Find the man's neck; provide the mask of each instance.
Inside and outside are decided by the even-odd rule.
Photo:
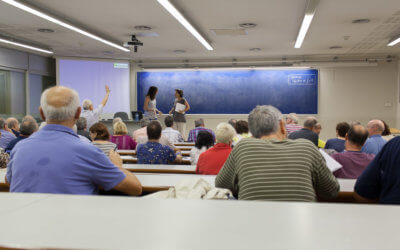
[[[347,143],[345,148],[347,152],[348,151],[361,151],[362,147],[360,147],[356,145],[354,145]]]
[[[279,134],[272,134],[267,136],[263,136],[259,139],[268,140],[274,139],[277,140],[282,141],[284,138],[284,136]]]
[[[148,142],[157,143],[159,143],[159,139],[149,139]]]
[[[340,136],[337,136],[338,139],[345,140],[345,138]]]
[[[59,122],[51,121],[47,121],[46,120],[47,124],[51,124],[62,125],[72,129],[75,123],[74,121],[67,121]]]

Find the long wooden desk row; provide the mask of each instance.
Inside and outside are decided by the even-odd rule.
[[[136,156],[136,150],[117,150],[117,154],[118,153],[122,156]],[[190,151],[181,151],[182,156],[190,156]]]
[[[203,249],[229,249],[234,250],[253,249],[346,250],[354,250],[399,249],[397,230],[400,223],[400,207],[394,206],[362,205],[337,205],[318,203],[284,202],[218,201],[164,199],[158,200],[129,197],[112,197],[96,196],[2,193],[0,197],[0,236],[0,246],[9,248],[42,249],[137,249],[145,250],[152,249],[198,250]]]
[[[138,161],[136,156],[126,155],[122,155],[121,157],[124,163],[129,164],[136,164]],[[191,158],[187,156],[183,156],[182,161],[181,163],[176,163],[174,164],[185,165],[189,165],[191,164],[190,159]]]
[[[196,166],[192,165],[159,165],[137,164],[124,164],[123,167],[128,170],[135,173],[139,172],[144,173],[166,173],[185,174],[195,174],[196,172]]]

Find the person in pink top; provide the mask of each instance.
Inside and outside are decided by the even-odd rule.
[[[128,134],[127,128],[124,122],[118,121],[113,125],[114,135],[111,136],[111,142],[115,143],[116,144],[118,149],[121,150],[132,150],[136,149],[136,145],[137,145],[136,141],[131,138]]]
[[[291,113],[286,116],[286,130],[288,135],[293,132],[300,130],[303,128],[302,126],[298,125],[298,118],[296,114],[297,113]]]

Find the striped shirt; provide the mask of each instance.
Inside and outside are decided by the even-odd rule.
[[[112,150],[114,150],[117,146],[117,145],[111,142],[105,143],[99,143],[94,141],[92,144],[102,150],[104,154],[107,154],[105,155],[109,156],[109,152]]]
[[[288,136],[291,133],[302,129],[303,127],[297,124],[286,124],[286,128]]]
[[[226,188],[231,190],[235,196],[242,200],[264,200],[287,201],[316,201],[317,196],[328,198],[337,196],[340,187],[336,179],[327,167],[324,159],[315,146],[309,140],[299,139],[295,141],[286,139],[282,141],[272,139],[267,140],[252,138],[248,138],[242,140],[235,146],[223,167],[217,176],[215,182],[216,187]]]

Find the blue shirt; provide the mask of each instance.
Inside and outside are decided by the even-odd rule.
[[[378,199],[380,203],[391,204],[400,204],[400,137],[395,137],[386,144],[380,152],[368,166],[358,179],[355,186],[355,192],[365,198],[373,200]]]
[[[332,138],[334,139],[330,139],[326,142],[325,149],[333,149],[337,152],[343,152],[345,149],[345,140],[344,140],[337,138]]]
[[[139,144],[137,148],[137,153],[138,163],[141,164],[169,164],[167,163],[172,162],[176,159],[176,155],[173,149],[167,146],[154,142],[148,142],[145,144]]]
[[[10,153],[17,143],[22,140],[28,138],[27,136],[23,136],[19,135],[19,136],[11,141],[5,149],[5,152]]]
[[[26,139],[19,142],[14,148],[11,153],[10,161],[7,168],[7,179],[10,184],[10,192],[50,193],[71,194],[97,194],[99,185],[106,190],[112,189],[125,178],[125,174],[109,160],[101,150],[90,144],[81,141],[76,133],[71,129],[61,125],[49,124]]]
[[[362,152],[370,154],[374,154],[377,155],[386,143],[387,141],[384,139],[383,139],[381,135],[373,135],[369,138],[368,138],[361,150]]]
[[[1,148],[5,149],[11,141],[15,139],[16,138],[14,134],[9,132],[5,130],[0,130],[1,135],[0,138],[0,148]]]

